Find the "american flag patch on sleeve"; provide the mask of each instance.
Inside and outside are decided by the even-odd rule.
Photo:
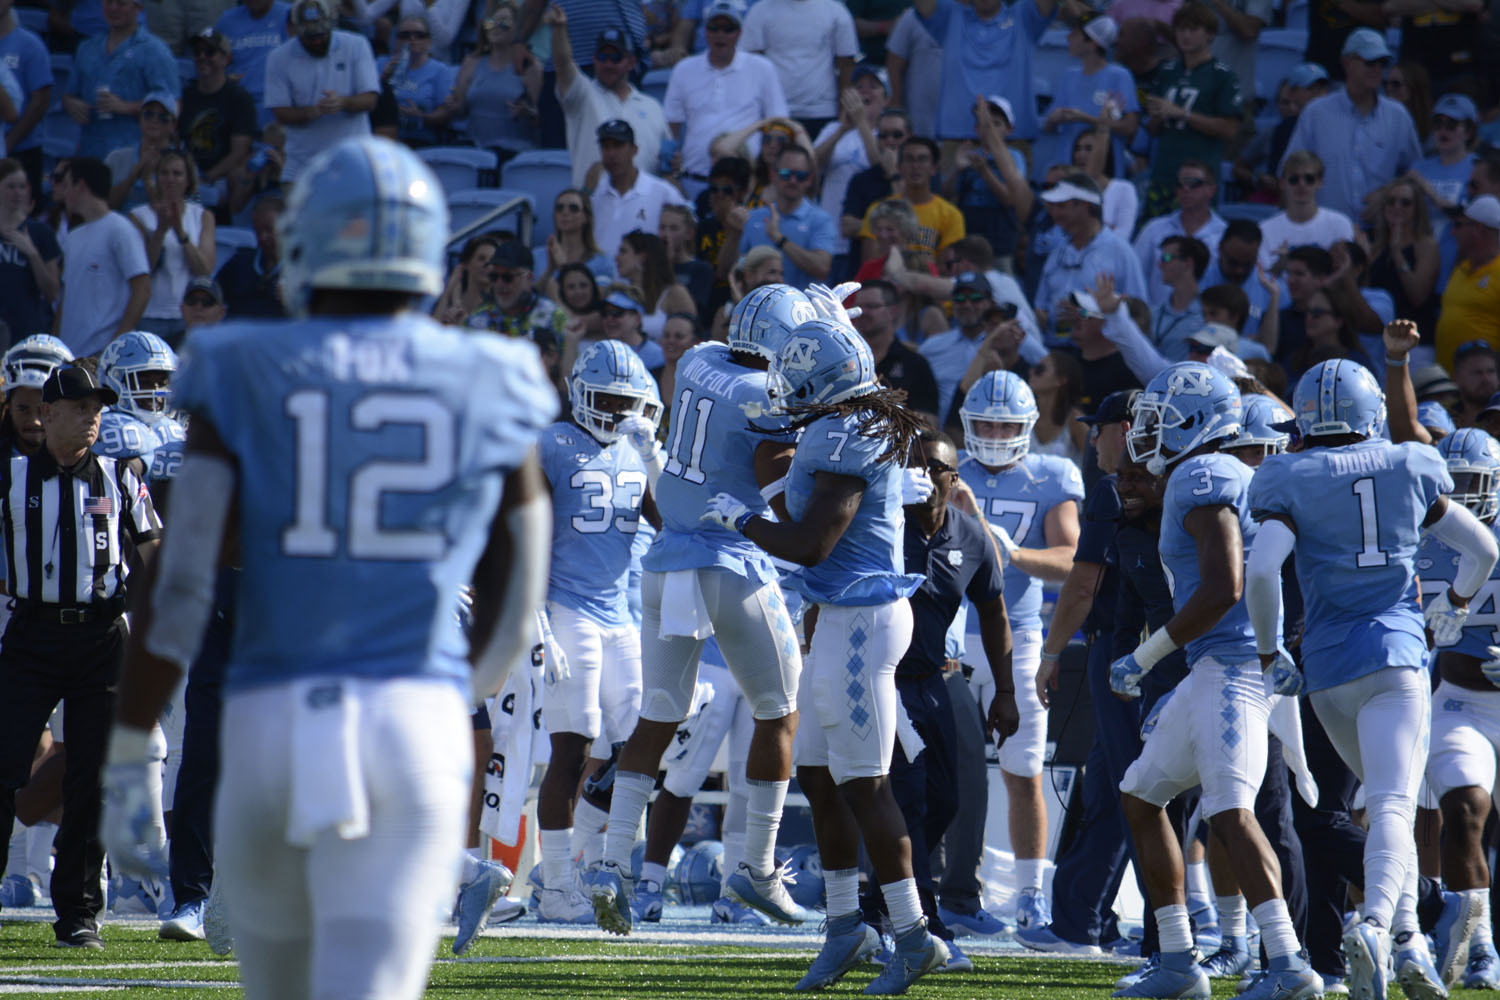
[[[114,500],[110,497],[88,497],[83,506],[83,514],[90,515],[112,516],[114,512]]]

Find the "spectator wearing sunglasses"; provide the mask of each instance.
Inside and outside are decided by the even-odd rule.
[[[248,161],[252,141],[258,131],[255,102],[248,90],[227,76],[232,51],[228,38],[212,27],[195,34],[190,43],[196,75],[191,85],[184,88],[178,119],[178,140],[189,149],[199,172],[201,189],[215,192],[215,199],[204,197],[205,203],[216,205],[221,213],[218,221],[227,225],[231,219],[228,210],[230,180]]]
[[[453,87],[457,70],[452,66],[431,57],[433,34],[427,14],[418,13],[402,17],[397,27],[392,54],[379,62],[381,83],[393,92],[400,114],[398,136],[403,143],[415,147],[430,145],[438,140],[436,129],[447,120],[446,113],[441,108]]]
[[[960,381],[979,352],[991,330],[986,316],[995,305],[992,292],[985,276],[979,272],[968,271],[955,275],[951,299],[954,326],[949,331],[931,336],[920,345],[920,352],[930,367],[937,386],[939,427],[947,426]]]
[[[474,51],[465,57],[442,110],[445,119],[467,116],[469,139],[477,146],[494,150],[504,159],[509,157],[517,146],[529,143],[536,135],[534,114],[542,88],[543,75],[541,65],[516,38],[516,8],[508,3],[499,3],[483,21]]]
[[[1185,159],[1177,169],[1176,186],[1178,208],[1174,211],[1151,220],[1142,228],[1133,245],[1147,280],[1147,301],[1153,306],[1161,304],[1171,292],[1157,269],[1163,243],[1172,236],[1189,236],[1212,248],[1217,247],[1228,225],[1212,208],[1217,190],[1217,172],[1205,161]]]
[[[613,259],[625,234],[637,230],[653,233],[658,229],[661,208],[668,204],[688,205],[688,201],[675,186],[639,169],[636,160],[637,148],[633,127],[623,119],[611,119],[601,124],[596,131],[598,149],[604,176],[594,190],[591,199],[594,218],[594,237],[600,252]]]
[[[590,167],[599,160],[594,134],[602,122],[619,119],[631,124],[637,148],[635,164],[644,173],[660,172],[660,150],[668,132],[662,107],[654,98],[633,87],[630,78],[638,63],[632,38],[618,27],[610,27],[600,33],[594,47],[593,76],[583,73],[574,60],[566,29],[567,15],[560,6],[553,5],[544,20],[553,27],[552,59],[556,68],[556,90],[566,121],[567,147],[571,156],[574,185],[582,187]]]
[[[1421,160],[1421,147],[1412,118],[1405,106],[1381,93],[1382,74],[1393,57],[1382,34],[1367,27],[1351,32],[1342,48],[1342,64],[1345,75],[1345,88],[1309,103],[1302,113],[1288,143],[1288,156],[1299,149],[1314,152],[1324,164],[1326,175],[1322,203],[1353,218],[1360,216],[1367,195]]]
[[[506,336],[529,339],[537,346],[550,373],[556,379],[556,369],[563,332],[568,319],[566,311],[534,289],[534,258],[530,249],[517,240],[509,240],[497,246],[488,264],[490,288],[480,307],[468,316],[465,325],[475,329],[487,329]]]
[[[877,118],[875,137],[877,141],[876,157],[869,167],[855,174],[849,180],[840,211],[840,232],[851,241],[858,235],[871,207],[877,202],[890,196],[899,177],[897,169],[900,146],[915,133],[911,117],[897,108],[888,106]],[[858,248],[851,246],[851,255]]]
[[[644,315],[643,297],[639,289],[632,285],[615,283],[606,290],[600,311],[602,331],[606,339],[621,341],[636,351],[648,372],[656,379],[660,376],[666,365],[665,355],[660,345],[646,336],[642,326]]]
[[[103,159],[111,174],[110,207],[125,212],[149,201],[146,181],[154,175],[157,158],[176,143],[178,101],[170,92],[160,91],[146,95],[139,108],[139,141],[113,150]]]
[[[1204,326],[1204,318],[1199,298],[1199,284],[1207,268],[1210,252],[1202,242],[1191,237],[1173,236],[1163,242],[1156,268],[1158,274],[1169,289],[1168,297],[1152,308],[1150,335],[1153,342],[1162,353],[1173,362],[1189,360],[1188,337]]]
[[[1262,239],[1259,254],[1260,265],[1278,276],[1285,267],[1285,256],[1292,247],[1315,246],[1329,250],[1336,241],[1354,239],[1354,226],[1350,218],[1342,212],[1320,206],[1318,200],[1324,177],[1323,162],[1312,152],[1301,150],[1289,154],[1282,163],[1280,181],[1283,211],[1261,222]]]
[[[1422,343],[1411,351],[1419,364],[1431,362],[1439,298],[1436,289],[1440,271],[1441,254],[1429,216],[1427,200],[1412,175],[1408,174],[1390,183],[1381,193],[1374,219],[1368,283],[1390,294],[1396,316],[1416,322]]]
[[[816,183],[813,160],[800,148],[790,147],[783,150],[778,160],[774,197],[766,204],[749,212],[738,246],[741,255],[756,246],[769,245],[782,252],[784,281],[798,288],[825,280],[830,272],[838,231],[832,217],[806,196]]]
[[[1466,184],[1473,171],[1476,160],[1473,150],[1478,135],[1478,112],[1473,100],[1463,94],[1449,93],[1439,98],[1433,109],[1432,128],[1432,143],[1434,154],[1419,161],[1408,175],[1419,184],[1431,202],[1429,209],[1440,213],[1461,203]]]

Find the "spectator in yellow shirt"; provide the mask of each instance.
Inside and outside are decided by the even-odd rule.
[[[956,206],[933,192],[932,183],[938,168],[939,148],[933,140],[913,135],[902,142],[898,155],[899,188],[889,198],[905,200],[913,207],[918,223],[917,241],[908,249],[925,251],[933,255],[966,235],[963,216]],[[878,252],[870,222],[873,211],[882,202],[876,202],[866,214],[858,235],[861,241],[861,259],[868,261]]]
[[[1451,223],[1460,256],[1442,296],[1435,337],[1439,362],[1450,368],[1454,352],[1459,344],[1471,340],[1483,340],[1500,350],[1500,200],[1491,194],[1473,199]]]

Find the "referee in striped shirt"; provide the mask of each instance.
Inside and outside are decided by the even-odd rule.
[[[103,407],[118,400],[86,367],[68,366],[56,369],[41,389],[45,446],[31,457],[16,455],[0,467],[0,535],[13,611],[0,646],[0,701],[7,707],[8,723],[0,728],[0,830],[12,829],[16,790],[27,782],[40,733],[59,700],[64,704],[66,763],[63,816],[56,842],[57,856],[51,886],[58,946],[102,949],[97,918],[105,903],[99,882],[104,854],[97,831],[101,804],[100,775],[112,713],[113,689],[124,649],[126,589],[132,566],[153,555],[161,527],[136,460],[121,462],[92,453]]]

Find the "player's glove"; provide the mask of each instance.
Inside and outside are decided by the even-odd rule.
[[[744,504],[727,493],[720,492],[709,500],[706,510],[700,515],[700,519],[735,532],[742,532],[744,526],[755,514]]]
[[[843,305],[844,300],[859,290],[861,286],[859,282],[845,282],[831,289],[827,286],[820,283],[809,285],[805,292],[818,316],[852,328],[852,319],[861,314],[859,307],[847,308]]]
[[[1146,716],[1142,723],[1139,733],[1140,738],[1144,741],[1155,729],[1164,708],[1176,689],[1172,687],[1162,697],[1158,699]]]
[[[643,458],[650,458],[655,454],[658,447],[655,424],[646,417],[637,414],[633,414],[622,418],[618,421],[615,428]]]
[[[101,841],[114,866],[125,875],[139,879],[164,878],[168,875],[168,859],[164,847],[157,845],[152,798],[147,789],[148,768],[160,764],[141,760],[125,763],[111,763],[104,768],[102,776],[103,806],[100,828]]]
[[[1287,697],[1300,697],[1305,688],[1305,678],[1285,651],[1278,649],[1269,668],[1273,690],[1275,694]]]
[[[1446,588],[1425,604],[1424,613],[1426,626],[1433,636],[1434,644],[1439,647],[1451,646],[1459,642],[1468,613],[1467,607],[1452,607]]]
[[[988,528],[998,544],[1001,554],[1001,567],[1002,571],[1008,567],[1012,560],[1013,554],[1019,547],[1011,537],[1006,529],[992,523],[987,523]]]
[[[1140,682],[1148,671],[1137,663],[1133,652],[1113,662],[1110,668],[1109,685],[1114,693],[1130,698],[1135,698],[1141,696]]]
[[[1500,646],[1488,646],[1487,651],[1487,659],[1481,663],[1481,669],[1485,677],[1493,686],[1500,687]]]
[[[921,467],[907,467],[903,470],[902,495],[902,505],[909,505],[918,504],[927,500],[934,491],[934,486],[926,469]]]

